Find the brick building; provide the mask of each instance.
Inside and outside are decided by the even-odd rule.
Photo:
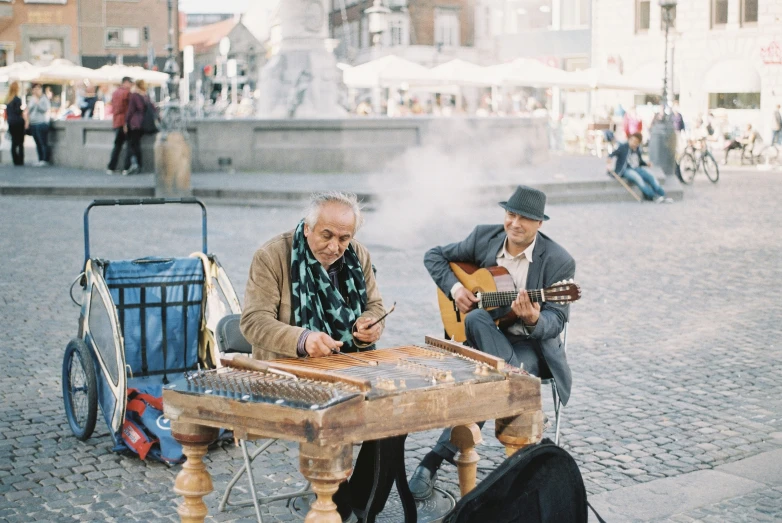
[[[179,37],[179,25],[178,2],[174,0],[79,0],[79,18],[78,22],[79,44],[82,65],[93,68],[99,67],[107,63],[121,61],[127,65],[146,65],[151,61],[161,70],[167,55],[165,48],[168,43],[169,14],[168,9],[170,4],[174,30],[172,40],[173,46],[178,47]]]
[[[367,16],[363,12],[373,4],[372,0],[332,0],[329,20],[331,37],[340,41],[335,50],[336,58],[356,65],[389,54],[393,54],[419,63],[426,66],[432,66],[457,58],[475,62],[480,61],[475,46],[475,29],[474,24],[475,0],[385,0],[384,4],[392,11],[388,16],[388,28],[382,35],[381,47],[372,48]]]
[[[77,28],[78,12],[77,0],[61,0],[11,1],[0,1],[0,67],[18,61],[27,61],[37,65],[46,65],[56,58],[65,58],[78,63],[79,53]]]

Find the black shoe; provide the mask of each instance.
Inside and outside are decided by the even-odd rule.
[[[415,500],[423,500],[427,499],[432,495],[437,476],[437,471],[432,472],[428,468],[419,465],[415,470],[409,481],[409,488]]]

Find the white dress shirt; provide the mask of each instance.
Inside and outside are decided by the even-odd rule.
[[[505,268],[509,273],[515,285],[517,292],[526,289],[526,282],[530,264],[533,260],[532,255],[537,239],[537,234],[532,243],[523,251],[516,256],[512,256],[507,252],[506,247],[508,240],[506,239],[496,258],[497,265]],[[520,335],[528,335],[535,327],[525,327],[520,319],[508,328],[509,333]],[[451,296],[453,297],[456,290],[463,286],[461,282],[457,282],[451,289]]]

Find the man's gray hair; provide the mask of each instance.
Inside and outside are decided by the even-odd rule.
[[[325,191],[311,194],[310,202],[307,208],[304,220],[310,229],[314,228],[319,218],[320,211],[325,204],[330,203],[338,203],[350,208],[355,216],[355,223],[354,234],[358,232],[363,223],[363,218],[361,206],[358,201],[356,194],[337,191]]]

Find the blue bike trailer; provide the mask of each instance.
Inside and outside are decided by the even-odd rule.
[[[196,204],[202,208],[202,253],[207,254],[207,220],[205,206],[195,198],[171,199],[96,200],[90,204],[84,214],[85,259],[83,272],[77,280],[83,285],[78,336],[68,344],[63,365],[63,394],[67,418],[74,433],[79,439],[86,440],[94,429],[96,404],[100,407],[115,444],[115,451],[125,448],[121,435],[122,424],[125,420],[128,389],[136,389],[152,396],[161,396],[162,387],[172,376],[197,368],[199,363],[199,340],[204,318],[205,269],[201,257],[169,258],[148,258],[112,261],[91,257],[89,239],[89,212],[93,207],[124,205]],[[219,267],[215,257],[206,256]]]

